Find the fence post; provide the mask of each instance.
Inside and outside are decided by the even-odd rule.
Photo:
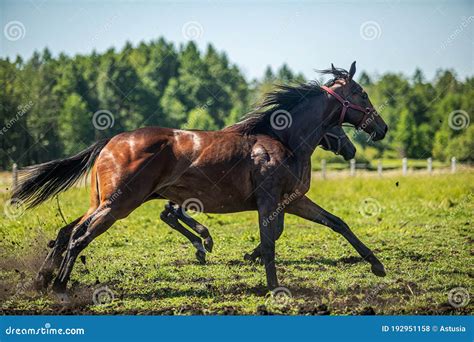
[[[13,190],[17,187],[18,179],[18,171],[17,164],[15,163],[13,163],[12,168],[12,190]]]
[[[322,178],[325,179],[326,179],[326,160],[324,159],[323,158],[321,162],[321,166]]]
[[[456,158],[453,156],[451,159],[451,173],[455,173],[456,171]]]
[[[427,159],[427,170],[430,175],[432,174],[432,159],[431,157]]]
[[[382,177],[382,170],[383,172],[382,161],[380,160],[379,159],[377,169],[379,177]]]
[[[350,162],[350,174],[351,176],[355,176],[356,168],[356,163],[355,159],[351,159]]]
[[[403,158],[402,161],[402,174],[405,176],[407,173],[407,166],[408,166],[407,162],[407,158]]]

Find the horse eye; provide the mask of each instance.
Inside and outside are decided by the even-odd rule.
[[[367,93],[363,93],[362,96],[364,99],[367,99],[368,97]]]

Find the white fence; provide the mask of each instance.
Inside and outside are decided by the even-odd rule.
[[[18,182],[18,170],[17,165],[15,162],[12,167],[12,189],[14,189]],[[356,168],[357,164],[355,159],[351,159],[349,163],[350,176],[356,176]],[[324,158],[321,162],[321,174],[323,179],[325,179],[327,174],[327,163]],[[402,174],[407,176],[408,168],[408,159],[403,157],[402,162]],[[433,162],[432,158],[428,158],[426,168],[428,173],[432,175],[433,169]],[[457,169],[457,161],[455,157],[451,157],[451,173],[455,173]],[[379,176],[383,176],[383,165],[380,159],[377,164],[377,172]],[[393,168],[390,169],[393,170]]]
[[[349,172],[350,176],[356,176],[356,169],[365,169],[365,167],[357,168],[357,164],[355,159],[351,159],[349,162]],[[401,163],[402,167],[401,168],[402,173],[404,176],[408,174],[409,163],[407,158],[402,158]],[[325,179],[327,175],[328,170],[327,169],[327,162],[324,158],[321,162],[321,174],[323,179]],[[431,175],[433,172],[433,161],[431,157],[426,160],[426,169],[427,173]],[[450,167],[451,173],[455,173],[457,169],[457,161],[455,157],[451,157]],[[384,171],[383,164],[380,159],[377,163],[377,172],[380,177],[382,176]],[[389,170],[394,170],[394,168],[390,166]]]

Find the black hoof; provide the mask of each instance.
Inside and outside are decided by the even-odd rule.
[[[373,254],[366,258],[367,260],[371,265],[371,272],[377,276],[382,277],[386,276],[386,272],[384,266]]]
[[[384,267],[381,263],[377,264],[373,264],[371,267],[371,272],[380,277],[385,277],[386,275],[386,273]]]
[[[245,253],[244,258],[245,261],[254,261],[252,257],[249,253]]]
[[[252,253],[253,254],[246,253],[244,256],[244,260],[248,261],[252,263],[262,264],[262,261],[261,261],[259,256],[257,256]]]
[[[197,261],[201,264],[206,264],[206,253],[202,251],[198,250],[197,250],[195,254]]]
[[[205,238],[203,243],[205,248],[208,252],[212,252],[213,244],[213,240],[211,236],[210,236],[206,238]]]

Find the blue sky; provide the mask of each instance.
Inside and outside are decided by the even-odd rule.
[[[303,72],[308,78],[313,78],[315,69],[327,68],[331,62],[347,69],[353,60],[357,60],[358,67],[374,75],[390,71],[411,75],[418,66],[431,79],[438,68],[453,68],[460,77],[472,76],[474,68],[474,1],[291,1],[219,1],[184,1],[176,2],[154,1],[51,1],[37,0],[11,1],[0,0],[1,41],[0,56],[30,56],[34,50],[41,50],[47,46],[56,56],[60,51],[68,54],[89,53],[94,49],[100,52],[110,47],[121,48],[127,40],[134,44],[162,36],[178,44],[187,41],[194,34],[195,40],[203,50],[209,41],[219,50],[227,52],[231,61],[237,63],[248,79],[261,76],[267,64],[276,68],[285,62],[294,70]],[[13,41],[7,32],[13,22],[21,22],[21,38]]]

